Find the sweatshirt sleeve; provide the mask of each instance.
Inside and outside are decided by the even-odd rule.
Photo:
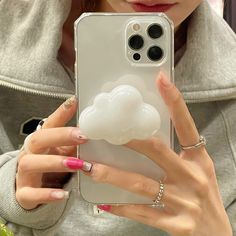
[[[31,210],[26,210],[20,206],[15,197],[15,179],[17,163],[17,156],[20,151],[14,151],[0,155],[0,217],[4,219],[5,221],[17,225],[16,229],[20,226],[28,228],[32,231],[37,231],[41,232],[40,236],[41,235],[46,235],[46,232],[50,231],[50,228],[55,229],[60,221],[64,218],[69,207],[72,203],[72,197],[66,200],[60,202],[47,204],[41,206],[35,209]],[[65,186],[65,190],[70,191],[72,181],[68,181],[70,182]],[[27,234],[28,235],[38,235],[38,233]],[[45,234],[41,234],[43,233],[45,230]]]

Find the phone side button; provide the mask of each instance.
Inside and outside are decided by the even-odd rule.
[[[78,75],[77,72],[77,64],[76,61],[74,65],[75,78],[76,80]]]

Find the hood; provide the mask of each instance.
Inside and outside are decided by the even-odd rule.
[[[0,81],[33,90],[46,92],[70,94],[74,94],[74,85],[67,73],[57,59],[57,53],[61,43],[63,25],[69,13],[71,5],[71,0],[60,0],[56,1],[52,0],[33,0],[29,1],[21,0],[0,0]],[[211,8],[207,1],[203,1],[201,5],[195,10],[190,19],[187,35],[186,50],[175,69],[175,79],[177,87],[181,90],[186,101],[189,102],[199,102],[212,101],[236,98],[236,36],[224,20],[219,17]]]
[[[71,1],[65,0],[33,0],[29,1],[21,0],[1,0],[0,5],[0,81],[23,88],[30,89],[32,92],[39,91],[46,93],[61,94],[74,94],[74,85],[65,70],[57,59],[57,54],[61,44],[62,36],[62,27],[69,13],[71,5]]]
[[[221,18],[213,11],[208,3],[205,0],[194,12],[190,18],[187,35],[186,50],[175,69],[175,81],[177,86],[181,91],[184,97],[187,102],[199,102],[223,100],[225,99],[236,98],[236,36],[225,21]]]

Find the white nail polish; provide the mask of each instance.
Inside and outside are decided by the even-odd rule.
[[[83,165],[83,169],[82,167],[83,171],[87,172],[91,172],[93,166],[94,165],[88,162],[84,161]]]
[[[77,100],[76,96],[72,96],[71,98],[67,99],[64,103],[64,107],[66,110],[70,109]]]
[[[72,132],[72,137],[77,140],[79,141],[83,141],[84,139],[84,141],[88,139],[87,138],[85,135],[81,134],[81,132],[79,128],[74,128],[74,130]]]
[[[54,191],[51,193],[51,197],[57,199],[68,199],[69,197],[69,192],[67,191]]]

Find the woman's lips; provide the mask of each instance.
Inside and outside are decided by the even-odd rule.
[[[152,6],[148,6],[140,3],[135,3],[131,4],[133,8],[136,12],[165,12],[172,8],[172,7],[177,4],[157,4]]]

